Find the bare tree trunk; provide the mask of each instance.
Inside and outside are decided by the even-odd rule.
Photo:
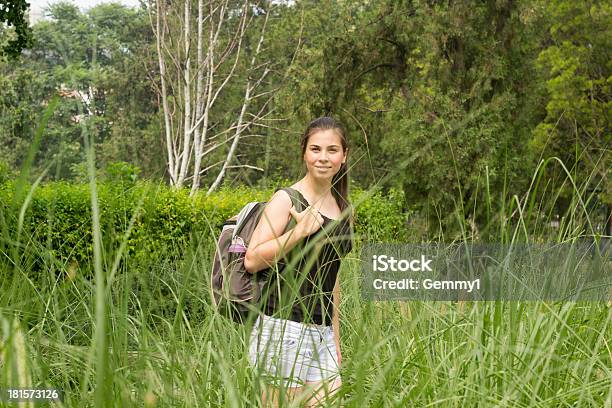
[[[203,56],[203,20],[204,4],[203,0],[198,0],[197,41],[197,63],[196,96],[195,119],[199,118],[202,114],[203,106],[202,108],[203,76],[204,63]],[[194,130],[194,146],[195,158],[194,167],[199,169],[201,159],[198,154],[200,151],[202,127],[198,125]],[[199,187],[199,173],[197,176],[194,174],[192,185],[192,192]]]
[[[184,101],[184,112],[183,137],[183,149],[181,157],[181,167],[177,183],[177,187],[182,187],[187,171],[188,164],[190,159],[191,136],[192,132],[191,127],[191,77],[190,75],[191,69],[190,46],[191,48],[190,23],[190,12],[191,6],[189,0],[185,0],[184,7],[184,43],[185,59],[183,71]]]
[[[243,130],[251,125],[252,121],[244,125],[243,124],[245,114],[251,101],[251,92],[265,77],[269,71],[266,66],[263,73],[254,86],[252,87],[250,80],[247,80],[245,94],[234,137],[234,139],[226,157],[225,161],[216,179],[206,193],[209,194],[219,186],[234,155]],[[256,61],[260,53],[265,34],[269,13],[266,13],[265,19],[255,54],[251,60],[249,74],[254,70]]]
[[[221,182],[231,161],[234,156],[243,128],[244,115],[246,111],[250,101],[250,90],[251,92],[250,82],[247,82],[244,100],[242,108],[239,116],[234,139],[221,169],[216,179],[207,191],[207,195],[209,194],[217,188]]]
[[[208,47],[208,51],[206,60],[207,76],[205,95],[206,95],[206,102],[204,106],[200,106],[197,115],[196,129],[198,140],[194,147],[195,157],[191,195],[195,194],[198,190],[200,186],[200,172],[202,155],[202,150],[206,143],[210,108],[212,104],[211,102],[214,73],[214,51],[220,31],[225,13],[227,2],[226,0],[221,6],[219,22],[215,33],[213,17],[215,11],[212,7],[212,3],[209,3],[209,15],[211,20],[210,25]],[[199,73],[203,73],[204,66],[199,64]],[[241,24],[241,32],[240,39],[242,39],[244,24]],[[236,56],[236,62],[240,54],[240,47]],[[199,44],[202,39],[203,35],[199,33]],[[223,84],[219,89],[222,89]],[[201,96],[199,91],[198,96]]]
[[[168,104],[166,78],[166,72],[165,61],[162,52],[162,45],[165,35],[165,23],[163,29],[161,26],[162,13],[165,13],[162,8],[161,0],[156,0],[156,22],[154,32],[156,39],[156,43],[160,73],[162,106],[164,118],[164,127],[166,139],[166,143],[168,162],[168,168],[171,186],[175,184],[177,179],[177,175],[175,171],[175,161],[172,137],[172,127],[170,121],[170,111]],[[149,15],[151,19],[151,4],[149,4]]]

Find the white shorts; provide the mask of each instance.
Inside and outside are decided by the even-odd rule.
[[[249,361],[256,371],[275,386],[295,387],[304,386],[306,381],[330,381],[340,377],[337,353],[332,326],[305,324],[289,320],[275,318],[265,315],[260,315],[255,322],[250,336],[249,353]]]

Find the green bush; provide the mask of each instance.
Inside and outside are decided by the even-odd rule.
[[[102,241],[102,260],[105,276],[109,277],[121,244],[125,245],[112,286],[114,295],[128,291],[137,301],[125,306],[132,316],[140,308],[151,311],[146,322],[156,326],[162,319],[173,320],[178,310],[200,318],[211,311],[201,293],[207,293],[208,270],[214,251],[213,242],[225,220],[234,215],[249,201],[265,201],[272,195],[273,189],[233,188],[227,186],[208,196],[203,192],[191,198],[187,189],[177,190],[145,181],[125,182],[100,181],[97,185]],[[94,279],[91,194],[89,183],[52,182],[39,186],[35,191],[25,213],[23,229],[16,244],[18,216],[21,203],[12,203],[16,184],[10,182],[0,185],[0,224],[5,223],[0,249],[11,258],[3,258],[1,271],[21,270],[36,289],[46,291],[58,284],[68,290],[75,300],[87,291]],[[394,189],[387,196],[380,193],[370,196],[364,191],[356,190],[350,195],[356,210],[355,228],[356,250],[366,241],[397,242],[405,238],[405,217],[401,214],[402,194]],[[75,344],[87,344],[90,328],[72,321],[69,335]],[[186,285],[193,289],[185,292],[179,303],[174,288]],[[134,217],[130,235],[125,234]]]
[[[231,188],[226,187],[208,196],[203,192],[191,198],[187,189],[178,190],[144,181],[137,181],[130,185],[109,181],[98,183],[100,218],[106,264],[112,264],[114,254],[123,241],[131,220],[141,203],[130,234],[126,239],[124,257],[132,262],[144,262],[149,265],[169,256],[180,257],[186,247],[195,238],[210,242],[216,237],[224,221],[236,213],[248,202],[268,200],[273,190],[260,190],[244,187]],[[37,243],[36,253],[40,254],[41,247],[47,256],[64,265],[75,263],[80,266],[89,266],[93,257],[92,218],[89,185],[63,182],[53,182],[38,187],[26,212],[21,242]],[[403,198],[401,191],[392,189],[386,197],[379,192],[369,197],[364,190],[354,190],[351,195],[351,200],[356,206],[355,230],[357,242],[399,242],[407,239],[406,218],[401,209]],[[16,231],[19,206],[11,210],[13,189],[12,184],[6,184],[0,191],[0,205],[5,215],[8,231]],[[122,167],[120,173],[124,175],[126,168]],[[35,262],[32,268],[37,269]]]
[[[9,164],[4,160],[0,159],[0,184],[2,184],[6,182],[13,177],[14,177],[14,174]]]
[[[103,175],[105,181],[110,182],[128,184],[132,184],[136,182],[139,178],[141,170],[138,166],[127,163],[127,162],[120,161],[118,162],[113,162],[108,164],[104,170]]]
[[[360,189],[355,189],[351,195],[351,201],[355,207],[355,228],[356,238],[358,242],[405,242],[410,239],[409,230],[407,227],[407,214],[403,212],[404,194],[402,190],[396,189],[391,189],[387,195],[377,192],[368,197],[368,192]]]

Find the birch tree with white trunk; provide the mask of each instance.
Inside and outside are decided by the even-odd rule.
[[[268,61],[262,61],[262,51],[270,12],[249,1],[205,0],[149,0],[149,15],[155,38],[160,77],[156,87],[160,95],[170,185],[180,188],[191,185],[191,196],[201,188],[201,177],[205,172],[216,171],[217,175],[206,191],[211,192],[220,185],[229,168],[245,167],[263,170],[256,167],[235,162],[240,142],[266,114],[266,107],[276,91],[258,92],[270,71]],[[231,120],[223,121],[213,117],[215,113],[213,109],[230,87],[235,90],[237,86],[242,86],[240,106],[230,106]],[[255,49],[247,51],[247,35],[256,17],[262,23],[257,25]],[[224,153],[221,159],[211,164],[213,153],[218,160],[220,151]],[[253,102],[260,98],[268,98],[262,101]],[[225,126],[220,128],[219,124],[224,122]],[[258,111],[253,113],[256,104]]]

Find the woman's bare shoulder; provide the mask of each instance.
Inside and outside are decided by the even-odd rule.
[[[286,209],[287,213],[292,206],[291,198],[288,193],[288,192],[282,189],[278,189],[272,196],[268,202],[267,205],[268,208],[272,208],[276,210]]]
[[[255,248],[261,243],[272,239],[281,235],[287,224],[290,214],[290,210],[292,205],[291,200],[288,194],[281,190],[277,190],[272,196],[266,204],[264,210],[251,238],[250,247]]]

